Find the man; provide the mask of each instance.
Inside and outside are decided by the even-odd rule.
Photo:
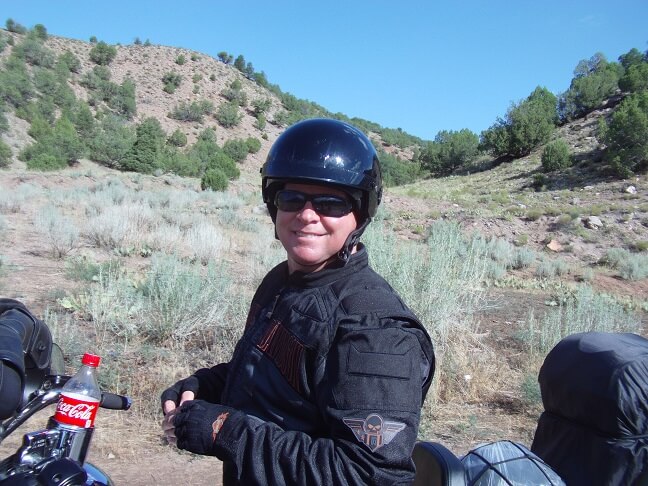
[[[367,250],[358,240],[376,212],[382,196],[382,181],[378,157],[369,139],[355,127],[335,120],[311,119],[289,127],[275,142],[262,169],[262,194],[288,259],[270,271],[261,283],[251,303],[245,330],[230,362],[199,370],[162,393],[163,429],[169,441],[188,451],[218,456],[224,463],[224,484],[328,484],[409,484],[415,476],[411,455],[418,431],[420,411],[434,372],[433,347],[423,326],[388,284],[369,267]]]

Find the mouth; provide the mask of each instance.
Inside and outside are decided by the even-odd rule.
[[[315,233],[310,233],[299,231],[295,231],[294,233],[297,237],[302,238],[315,238],[323,236],[323,235]]]

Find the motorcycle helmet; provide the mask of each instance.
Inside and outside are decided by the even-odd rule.
[[[261,170],[262,180],[262,196],[273,221],[276,221],[277,209],[274,202],[275,194],[288,182],[324,185],[330,185],[347,193],[352,199],[358,224],[357,229],[352,233],[338,256],[345,262],[371,218],[375,215],[382,196],[382,178],[380,166],[376,151],[368,137],[359,129],[347,123],[332,119],[309,119],[294,124],[281,134],[274,143]]]

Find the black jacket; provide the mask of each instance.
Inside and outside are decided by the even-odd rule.
[[[387,283],[369,267],[367,252],[363,247],[344,265],[309,274],[295,273],[289,276],[286,262],[274,268],[265,278],[254,296],[244,334],[238,343],[231,362],[196,372],[200,382],[199,398],[234,408],[216,434],[215,454],[224,461],[224,484],[297,484],[301,485],[384,484],[410,484],[415,476],[411,455],[417,434],[422,405],[434,372],[434,356],[431,342],[422,325]]]

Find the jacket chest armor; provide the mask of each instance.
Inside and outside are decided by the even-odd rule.
[[[223,398],[223,403],[242,410],[263,420],[272,421],[286,429],[303,431],[317,435],[317,429],[323,426],[317,405],[316,390],[324,378],[324,360],[335,332],[336,317],[332,308],[337,303],[323,297],[328,288],[300,289],[286,288],[263,308],[252,309],[244,336],[237,345],[231,364],[230,374]]]

